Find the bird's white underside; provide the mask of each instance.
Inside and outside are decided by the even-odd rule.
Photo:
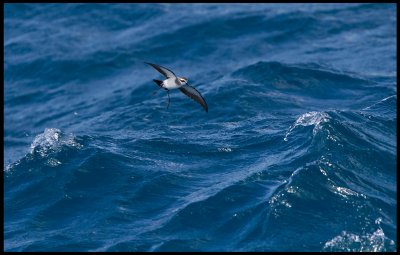
[[[163,87],[169,89],[176,89],[180,87],[185,84],[178,85],[175,83],[175,79],[177,78],[173,77],[171,78],[169,78],[163,81]]]

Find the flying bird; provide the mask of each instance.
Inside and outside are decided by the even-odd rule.
[[[167,78],[163,81],[154,79],[153,80],[160,88],[160,89],[164,88],[167,92],[168,97],[168,101],[167,110],[170,103],[169,90],[174,89],[178,89],[187,96],[194,100],[202,106],[207,113],[208,111],[208,107],[206,102],[200,93],[193,87],[188,84],[188,79],[184,77],[178,77],[170,70],[166,68],[152,63],[144,62],[154,68],[164,76]]]

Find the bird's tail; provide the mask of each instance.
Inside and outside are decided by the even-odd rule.
[[[163,82],[159,80],[153,79],[153,80],[160,88],[164,87],[162,85]]]

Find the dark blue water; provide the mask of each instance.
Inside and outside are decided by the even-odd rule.
[[[31,4],[6,4],[4,26],[5,117],[4,128],[4,245],[6,251],[393,251],[397,250],[396,225],[396,104],[396,5],[392,4]],[[171,105],[166,109],[167,95],[163,90],[152,96],[157,87],[151,79],[160,79],[161,75],[142,61],[160,64],[189,79],[189,83],[202,93],[209,106],[208,113],[178,90],[171,91]]]

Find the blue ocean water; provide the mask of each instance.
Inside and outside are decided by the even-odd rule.
[[[4,15],[4,247],[7,251],[397,251],[396,222],[396,120],[396,4],[5,4]],[[160,79],[161,75],[143,61],[162,65],[189,79],[189,83],[202,93],[209,106],[209,113],[177,90],[171,92],[171,104],[167,110],[167,95],[163,90],[152,96],[157,87],[151,79]]]

